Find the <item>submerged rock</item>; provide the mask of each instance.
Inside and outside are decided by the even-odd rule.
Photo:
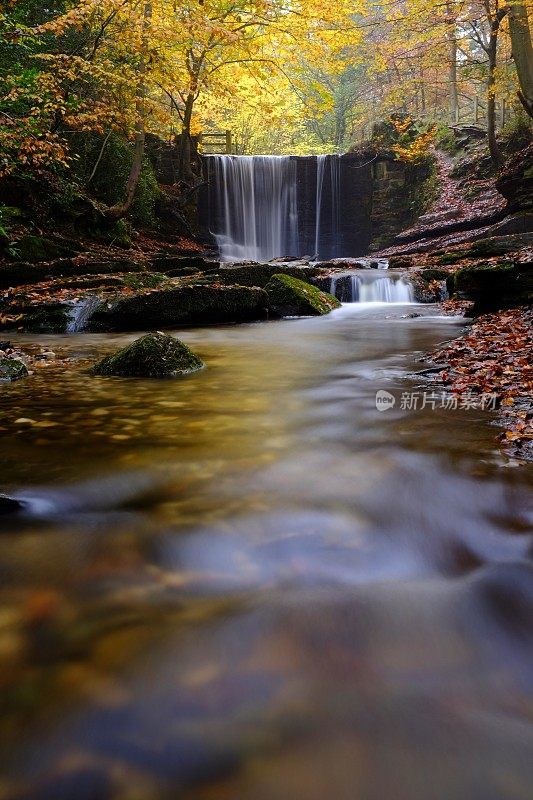
[[[201,369],[206,365],[186,345],[176,338],[160,332],[148,334],[122,349],[99,362],[91,371],[93,375],[100,376],[163,378],[175,377],[191,373]]]
[[[0,358],[0,382],[12,382],[28,376],[28,372],[27,368],[23,362],[17,359],[7,358]]]
[[[265,288],[268,295],[271,308],[281,316],[293,316],[324,315],[341,306],[339,300],[328,293],[300,280],[284,274],[275,274]]]

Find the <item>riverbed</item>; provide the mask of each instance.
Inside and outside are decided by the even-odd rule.
[[[87,375],[87,365],[136,337],[132,335],[40,336],[38,342],[77,358],[71,369],[48,367],[21,382],[0,388],[2,447],[0,489],[25,503],[22,515],[0,517],[0,669],[3,698],[0,798],[160,800],[356,800],[529,800],[533,775],[531,471],[500,454],[491,408],[451,407],[428,390],[422,355],[461,332],[464,320],[439,316],[437,307],[355,302],[321,318],[176,331],[206,363],[206,370],[179,381],[96,379]],[[20,335],[11,341],[24,344],[38,339]],[[378,391],[388,402],[377,408]]]

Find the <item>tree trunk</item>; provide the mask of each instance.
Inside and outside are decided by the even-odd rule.
[[[143,21],[143,37],[142,54],[138,69],[139,81],[136,99],[136,113],[135,136],[133,160],[125,191],[123,200],[106,211],[106,216],[109,220],[117,221],[123,218],[129,211],[133,203],[141,174],[145,150],[145,125],[147,112],[146,105],[146,81],[148,50],[148,32],[152,17],[153,6],[151,1],[144,4]]]
[[[189,180],[194,178],[191,161],[191,125],[195,99],[194,93],[189,93],[185,101],[185,108],[183,117],[182,132],[180,145],[179,166],[179,174],[182,179]]]
[[[446,7],[449,29],[447,34],[448,48],[449,76],[449,114],[450,124],[455,126],[459,121],[459,109],[457,79],[457,43],[455,21],[452,16],[451,9],[451,4],[447,2]]]
[[[495,166],[500,167],[504,161],[497,141],[496,132],[496,78],[497,50],[498,32],[493,30],[491,33],[487,52],[488,56],[487,101],[487,118],[488,144],[490,155]]]
[[[512,55],[514,60],[520,87],[519,98],[529,116],[533,118],[533,47],[525,4],[516,2],[509,7],[509,27],[512,49]]]

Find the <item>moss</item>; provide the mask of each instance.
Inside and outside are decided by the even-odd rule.
[[[531,289],[528,270],[526,265],[516,265],[509,261],[505,261],[498,263],[483,263],[461,269],[450,276],[447,282],[447,287],[450,294],[456,294],[460,297],[474,301],[474,313],[512,306],[523,302],[527,302],[530,297]]]
[[[69,323],[71,307],[61,304],[44,304],[32,313],[24,313],[21,318],[16,324],[17,328],[30,333],[65,333]]]
[[[25,365],[19,360],[7,358],[0,359],[0,382],[12,382],[28,376],[28,371]]]
[[[140,273],[124,276],[123,281],[124,285],[133,289],[156,288],[169,280],[168,276],[160,273],[151,273],[147,272],[145,273]]]
[[[274,311],[282,316],[315,315],[322,315],[340,307],[341,304],[337,298],[305,282],[285,274],[275,274],[265,288],[269,298],[270,304]]]
[[[218,281],[227,285],[234,284],[245,286],[255,286],[264,288],[274,275],[285,274],[303,281],[308,281],[318,276],[321,268],[315,267],[291,266],[283,266],[279,264],[254,264],[239,266],[223,266],[219,268],[213,276]]]
[[[147,334],[124,348],[100,361],[91,371],[93,375],[102,376],[161,378],[168,378],[192,373],[201,369],[205,366],[201,359],[194,354],[186,345],[179,340],[171,336],[159,332]]]
[[[481,282],[485,283],[487,280],[503,278],[505,281],[515,269],[513,262],[509,261],[505,261],[497,263],[483,263],[463,268],[453,274],[453,285],[458,290],[472,286]]]
[[[463,250],[458,252],[445,253],[436,257],[436,259],[439,264],[446,265],[453,265],[467,258],[467,254]]]
[[[64,256],[68,257],[74,255],[74,251],[67,247],[55,243],[43,237],[32,235],[25,235],[15,243],[17,254],[17,260],[33,263],[38,262],[47,261]]]
[[[445,280],[449,277],[449,272],[445,270],[436,268],[424,268],[419,270],[416,274],[419,278],[425,281],[430,282],[436,280],[438,281]]]

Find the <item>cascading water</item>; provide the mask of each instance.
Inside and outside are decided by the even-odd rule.
[[[318,155],[317,160],[316,222],[315,227],[315,255],[317,259],[321,257],[334,258],[340,255],[341,232],[340,227],[340,157],[336,155]],[[325,198],[329,198],[329,207],[326,208]],[[325,230],[330,234],[326,243]]]
[[[414,302],[414,291],[410,282],[403,274],[387,272],[386,276],[369,270],[336,275],[331,278],[330,293],[337,297],[343,302],[354,303],[382,302],[387,303],[409,303]]]
[[[295,161],[289,156],[209,156],[218,215],[213,232],[223,261],[234,261],[247,260],[265,262],[282,255],[298,256],[298,217]]]
[[[312,157],[276,156],[242,156],[215,155],[206,157],[210,191],[209,210],[209,226],[218,246],[221,261],[251,261],[266,262],[278,257],[303,257],[330,258],[353,255],[343,241],[341,219],[341,157],[337,155]]]

